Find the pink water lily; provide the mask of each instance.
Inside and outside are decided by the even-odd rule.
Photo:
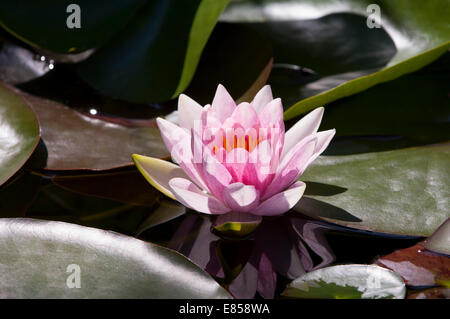
[[[223,214],[231,211],[263,216],[283,214],[295,205],[303,195],[306,185],[298,179],[310,163],[324,151],[335,134],[335,130],[317,132],[324,112],[322,107],[316,109],[304,117],[285,133],[282,102],[279,98],[273,99],[270,86],[263,87],[257,94],[251,103],[241,103],[237,105],[223,86],[219,85],[212,103],[203,107],[186,95],[180,95],[178,105],[178,125],[161,118],[157,122],[164,142],[176,164],[158,159],[134,154],[133,158],[138,168],[150,183],[166,195],[197,211],[208,214]]]

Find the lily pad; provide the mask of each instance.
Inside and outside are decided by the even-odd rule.
[[[0,186],[20,169],[32,154],[39,141],[39,124],[35,114],[31,108],[17,94],[12,91],[10,87],[0,83]]]
[[[1,285],[0,294],[3,298],[189,298],[230,298],[229,294],[205,272],[181,255],[171,250],[112,232],[65,223],[50,221],[39,221],[31,219],[1,219],[0,224],[0,266],[2,270],[0,274]]]
[[[125,100],[139,103],[164,101],[176,97],[187,88],[194,74],[204,47],[221,13],[230,0],[198,0],[188,1],[166,0],[157,1],[147,1],[130,24],[115,36],[113,40],[98,49],[96,53],[80,64],[77,68],[82,78],[95,88],[105,94]]]
[[[414,246],[396,251],[388,255],[382,257],[376,260],[375,264],[392,270],[402,277],[408,286],[430,287],[442,285],[443,286],[450,287],[450,257],[428,251],[420,244]]]
[[[281,295],[292,298],[316,298],[339,299],[403,299],[405,295],[406,290],[404,282],[398,275],[393,272],[381,267],[372,265],[341,265],[324,268],[310,272],[294,280],[285,290]]]
[[[70,0],[45,0],[37,2],[32,0],[19,0],[17,1],[1,1],[0,6],[0,25],[18,38],[34,46],[61,53],[72,53],[79,52],[99,46],[124,27],[134,14],[145,2],[144,0],[118,0],[113,2],[81,0],[76,1],[79,10],[68,5],[75,3]],[[74,22],[75,13],[79,11],[80,27],[69,27],[67,21]]]
[[[42,61],[39,56],[28,49],[7,41],[2,41],[0,36],[0,81],[15,85],[29,81],[40,77],[50,71],[49,63],[45,59]]]
[[[346,57],[345,61],[354,61],[347,64],[347,68],[324,71],[320,73],[332,76],[323,78],[309,84],[309,88],[316,88],[310,95],[299,95],[300,100],[289,108],[285,113],[285,118],[289,119],[336,100],[362,91],[379,83],[386,82],[419,69],[431,62],[447,51],[450,46],[450,34],[446,17],[450,14],[450,6],[447,2],[441,1],[422,3],[403,0],[395,1],[381,0],[376,2],[380,9],[381,19],[379,26],[385,30],[394,42],[397,51],[383,66],[375,67],[378,63],[366,63],[380,61],[380,54],[386,56],[386,50],[367,51],[367,56],[363,57],[364,63],[356,68],[354,62],[362,59],[358,50]],[[319,28],[315,29],[316,34],[309,32],[301,33],[295,26],[301,22],[313,22],[322,19],[330,19],[332,14],[356,14],[363,17],[361,27],[375,34],[378,28],[369,28],[367,21],[373,22],[373,7],[368,7],[375,2],[368,0],[271,0],[253,1],[247,0],[232,3],[221,18],[225,21],[244,22],[278,25],[278,28],[273,28],[272,35],[268,34],[274,41],[280,43],[286,38],[299,36],[299,40],[290,45],[291,53],[288,57],[308,56],[308,52],[315,52],[324,45],[323,35],[328,33]],[[340,32],[332,40],[335,44],[335,52],[344,52],[353,35],[348,32]],[[303,58],[301,66],[314,68],[314,66],[325,67],[330,65],[335,68],[333,64],[325,63],[315,55],[310,54],[308,59]],[[281,62],[296,64],[296,60],[286,59]],[[275,60],[277,63],[277,50],[275,46]],[[336,79],[338,72],[340,79]],[[307,48],[306,52],[301,50]]]
[[[43,168],[49,170],[104,170],[132,165],[131,155],[136,152],[157,157],[165,157],[169,155],[161,137],[155,121],[148,123],[144,126],[138,126],[132,127],[88,116],[57,102],[34,96],[23,94],[24,98],[28,101],[38,115],[41,126],[41,135],[45,147],[41,151],[44,163]]]
[[[306,215],[353,228],[383,233],[416,236],[430,236],[444,221],[450,217],[450,192],[447,186],[450,182],[450,171],[448,167],[450,156],[450,144],[438,144],[421,147],[417,147],[385,152],[340,156],[327,156],[319,157],[314,163],[301,177],[306,183],[308,190],[308,182],[323,183],[320,192],[310,193],[301,199],[294,209]],[[327,193],[326,188],[332,190]],[[339,188],[338,192],[332,191]]]

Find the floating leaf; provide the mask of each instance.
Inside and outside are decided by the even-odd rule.
[[[375,264],[385,267],[392,270],[402,277],[407,285],[412,286],[419,286],[423,287],[441,285],[450,287],[450,257],[448,257],[430,252],[424,249],[422,245],[418,244],[409,248],[399,250],[375,260]]]
[[[323,192],[306,195],[301,199],[294,209],[306,215],[353,228],[385,233],[415,236],[430,236],[450,215],[450,191],[447,186],[450,182],[448,164],[450,157],[450,144],[440,144],[423,147],[417,147],[393,151],[342,156],[324,156],[319,158],[306,171],[301,177],[306,183],[308,190],[308,182],[322,183],[332,190],[337,188],[346,191],[332,192]]]
[[[285,290],[281,295],[292,298],[316,298],[339,299],[379,299],[384,298],[400,299],[404,298],[406,290],[403,280],[393,272],[381,267],[372,265],[341,265],[324,268],[310,272],[294,280]]]
[[[296,64],[298,59],[302,61],[300,66],[316,68],[323,74],[331,75],[330,79],[326,77],[309,84],[309,89],[316,89],[305,95],[300,95],[301,100],[289,108],[285,113],[285,118],[289,119],[330,102],[362,91],[379,83],[389,81],[407,73],[420,69],[446,52],[450,45],[450,34],[448,30],[447,17],[450,13],[449,3],[442,1],[430,1],[426,3],[403,0],[396,1],[380,0],[376,2],[381,12],[381,27],[387,32],[394,42],[397,52],[392,57],[392,47],[386,46],[384,50],[357,50],[351,51],[356,32],[364,32],[372,36],[380,31],[375,28],[368,28],[366,17],[370,15],[369,20],[373,19],[373,10],[368,6],[375,3],[370,0],[324,0],[320,1],[304,0],[265,0],[256,2],[247,0],[232,3],[222,17],[223,21],[234,21],[259,22],[273,42],[286,46],[291,50],[289,55],[280,55],[281,62]],[[361,15],[359,28],[352,28],[351,32],[341,32],[344,25],[339,17],[348,19],[350,13]],[[333,64],[333,58],[337,58],[341,52],[346,58]],[[380,69],[382,60],[391,56],[385,66]],[[320,50],[324,46],[332,47],[332,50]],[[336,23],[324,24],[319,23],[328,20]],[[277,45],[274,49],[276,63],[277,61]],[[296,41],[287,41],[293,37]],[[377,45],[375,40],[370,45]],[[321,24],[321,28],[313,27]],[[340,79],[335,77],[338,72]],[[324,41],[328,36],[330,41]]]
[[[39,124],[34,113],[24,101],[6,85],[0,83],[0,186],[21,168],[31,155],[39,142]]]
[[[27,82],[43,75],[50,71],[49,64],[45,61],[40,60],[36,54],[27,49],[6,41],[3,42],[0,36],[0,80],[10,84],[17,84]]]
[[[80,64],[78,68],[80,75],[91,85],[105,94],[125,100],[139,103],[164,101],[175,97],[185,90],[190,82],[198,64],[203,49],[221,13],[230,0],[198,0],[188,1],[166,0],[147,1],[130,24],[115,36],[113,40],[100,48],[89,58]]]
[[[131,127],[87,116],[69,108],[57,102],[29,95],[23,95],[38,115],[41,125],[41,135],[45,146],[41,151],[44,163],[42,168],[50,170],[103,170],[132,165],[131,155],[136,152],[157,157],[163,157],[168,156],[167,150],[163,143],[155,122],[142,126]]]
[[[50,221],[40,221],[29,219],[0,219],[0,257],[2,270],[0,274],[0,295],[4,298],[189,298],[230,298],[229,294],[206,273],[178,253],[162,247],[116,233],[66,223]],[[79,283],[80,288],[70,289]],[[80,274],[80,282],[75,278]]]
[[[75,3],[70,0],[46,0],[37,2],[32,0],[20,0],[16,1],[1,1],[0,6],[0,25],[20,39],[34,46],[61,53],[71,53],[84,51],[99,46],[120,30],[131,19],[133,15],[146,1],[140,0],[117,0],[112,3],[107,1],[77,0],[78,9],[68,6]],[[78,12],[80,27],[69,27],[68,21],[73,23]]]

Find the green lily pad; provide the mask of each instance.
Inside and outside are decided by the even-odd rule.
[[[324,268],[310,272],[294,280],[285,290],[281,295],[292,298],[316,298],[339,299],[403,299],[406,291],[405,285],[401,277],[391,271],[381,267],[372,265],[341,265]]]
[[[49,170],[103,170],[132,165],[131,154],[136,153],[146,154],[156,157],[167,157],[169,154],[162,140],[155,121],[135,126],[126,125],[88,116],[57,102],[34,96],[22,94],[38,115],[41,126],[41,134],[43,142],[37,167]]]
[[[39,124],[35,114],[20,96],[15,93],[6,85],[0,83],[0,186],[4,183],[21,168],[31,155],[39,142]]]
[[[450,76],[447,65],[442,65],[439,71],[430,72],[420,71],[407,75],[387,83],[380,84],[356,95],[330,103],[327,107],[321,125],[321,130],[325,130],[335,128],[337,136],[365,136],[370,135],[383,136],[390,136],[397,135],[418,138],[422,141],[446,141],[450,139],[450,124],[444,120],[450,113],[450,105],[448,95],[448,84],[450,80]]]
[[[80,63],[77,69],[82,77],[92,86],[105,94],[125,100],[139,103],[164,101],[174,98],[187,88],[193,76],[199,61],[203,49],[221,13],[230,0],[197,0],[191,1],[159,0],[147,2],[129,24],[110,41],[84,62]]]
[[[319,157],[306,171],[301,178],[306,184],[308,190],[308,182],[322,183],[321,192],[310,192],[301,199],[294,209],[306,215],[353,228],[384,233],[415,236],[430,236],[450,215],[450,192],[447,186],[450,182],[450,171],[448,167],[450,156],[450,144],[439,144],[392,151],[340,156],[327,156]],[[327,191],[327,187],[331,190],[339,189],[339,192]]]
[[[450,4],[444,1],[413,2],[406,0],[393,1],[383,0],[376,1],[366,0],[269,0],[255,1],[247,0],[232,3],[221,18],[225,21],[235,21],[277,25],[268,36],[275,42],[283,44],[283,40],[298,36],[298,40],[290,45],[291,51],[289,55],[281,55],[282,62],[296,64],[296,57],[303,57],[301,66],[313,68],[317,67],[322,75],[331,75],[308,84],[311,89],[309,94],[299,94],[300,101],[291,106],[285,113],[285,118],[289,119],[336,100],[365,90],[379,83],[386,82],[419,69],[431,62],[447,51],[450,46],[450,34],[447,21],[450,13]],[[324,19],[333,19],[332,14],[357,14],[363,17],[360,26],[372,34],[378,32],[376,27],[371,29],[366,24],[367,18],[373,13],[368,6],[375,3],[379,6],[381,13],[381,27],[387,32],[394,42],[397,52],[381,67],[377,62],[388,56],[386,50],[366,51],[367,55],[362,58],[359,50],[345,55],[346,67],[340,69],[327,58],[319,59],[315,52],[320,52],[319,48],[329,45],[323,41],[328,33],[321,28],[313,28],[311,32],[304,28],[297,29],[298,23]],[[347,51],[349,42],[354,38],[350,32],[340,32],[332,39],[335,53],[331,53],[331,57]],[[335,29],[342,27],[339,23],[328,27]],[[275,46],[275,61],[277,63],[277,50]],[[328,56],[330,51],[323,50]]]
[[[0,294],[5,298],[188,298],[230,298],[229,294],[205,272],[180,254],[165,248],[117,233],[60,222],[48,221],[39,221],[31,219],[0,219],[0,265],[2,270],[0,274]]]
[[[37,2],[32,0],[19,0],[17,1],[1,1],[0,6],[0,25],[18,38],[34,46],[61,53],[74,53],[97,47],[113,36],[117,32],[131,19],[133,15],[146,1],[140,0],[118,0],[113,2],[81,0],[75,2],[80,8],[80,28],[68,28],[67,21],[74,12],[74,8],[67,12],[70,4],[75,4],[70,0],[45,0]]]

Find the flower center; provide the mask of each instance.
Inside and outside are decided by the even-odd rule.
[[[224,148],[227,153],[237,148],[242,148],[246,150],[250,153],[256,148],[260,141],[259,137],[248,134],[239,136],[235,134],[230,135],[222,137],[222,143],[220,143],[220,138],[218,143],[212,147],[214,155],[220,148]]]

